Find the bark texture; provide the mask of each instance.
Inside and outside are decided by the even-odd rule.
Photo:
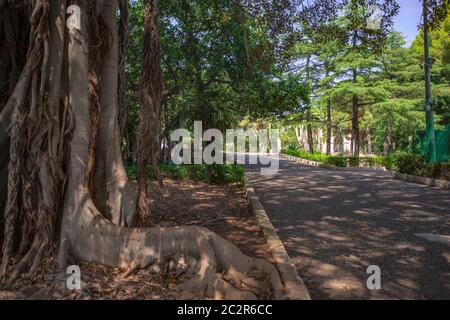
[[[360,114],[358,97],[355,94],[352,98],[352,126],[351,145],[352,155],[355,157],[359,157],[360,153],[360,139],[359,120]]]
[[[333,151],[334,153],[334,150],[331,150],[332,136],[332,111],[331,102],[329,98],[327,101],[327,114],[326,121],[327,131],[326,136],[327,134],[326,143],[326,152],[329,156]]]
[[[31,6],[27,3],[14,5],[7,1],[0,1],[0,151],[0,248],[3,243],[4,218],[3,214],[6,204],[9,156],[9,144],[10,138],[8,133],[8,129],[11,123],[11,117],[14,105],[10,104],[8,108],[5,107],[15,87],[26,62],[28,44],[29,28],[28,24],[23,24],[19,22],[30,16]]]
[[[136,207],[127,180],[120,153],[120,128],[117,117],[119,112],[118,98],[119,48],[115,19],[117,0],[92,1],[78,0],[69,2],[82,8],[81,29],[66,29],[66,12],[68,0],[42,0],[34,2],[29,16],[30,26],[30,41],[26,63],[16,85],[0,115],[0,141],[2,148],[10,143],[4,237],[0,270],[3,284],[7,286],[22,273],[33,274],[43,257],[57,251],[59,265],[63,267],[83,261],[95,262],[109,266],[126,268],[128,274],[139,268],[150,268],[163,274],[174,271],[188,274],[190,280],[182,285],[181,289],[216,299],[254,299],[263,291],[271,290],[274,298],[284,298],[284,287],[277,269],[267,261],[251,258],[242,254],[237,247],[210,231],[201,227],[151,228],[128,228],[133,221]],[[149,52],[147,63],[152,67],[151,78],[143,77],[144,97],[155,107],[153,99],[161,88],[154,80],[162,80],[154,63],[158,59],[159,50]],[[157,29],[151,29],[150,40],[150,44],[156,45]],[[156,21],[150,0],[146,13]],[[10,139],[2,133],[10,126]]]
[[[119,8],[119,23],[118,27],[119,55],[119,65],[118,88],[119,122],[120,131],[122,139],[124,134],[127,120],[127,113],[128,109],[127,104],[127,80],[125,66],[125,58],[128,45],[129,36],[128,35],[128,0],[118,0]]]
[[[160,30],[159,23],[160,19],[159,12],[156,0],[144,0],[144,47],[143,70],[140,82],[140,123],[138,135],[138,186],[137,205],[136,226],[144,226],[148,224],[150,215],[147,185],[147,164],[151,162],[153,174],[161,183],[161,179],[158,167],[158,157],[160,146],[160,113],[161,105],[164,95],[164,84],[161,66],[161,50],[159,38]]]
[[[313,154],[314,152],[314,146],[313,131],[311,123],[312,121],[312,115],[311,106],[308,106],[307,110],[306,110],[307,130],[307,135],[308,149],[309,153]]]

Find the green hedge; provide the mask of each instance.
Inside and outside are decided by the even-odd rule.
[[[302,158],[308,160],[319,162],[326,164],[333,165],[339,167],[384,167],[388,169],[392,168],[392,159],[389,157],[378,156],[368,157],[344,157],[327,155],[319,153],[310,154],[310,153],[300,150],[282,150],[282,153],[293,156]]]
[[[450,180],[450,162],[446,162],[433,164],[427,164],[425,160],[422,156],[416,155],[401,151],[392,154],[387,157],[380,156],[368,157],[342,157],[326,155],[317,153],[311,154],[301,150],[282,150],[282,153],[293,156],[339,167],[384,167],[390,170],[396,171],[400,173],[425,177],[442,180]]]
[[[160,171],[167,176],[176,180],[184,180],[191,179],[197,181],[201,181],[209,183],[222,184],[227,184],[236,183],[243,184],[244,180],[244,169],[236,165],[179,165],[175,165],[171,163],[165,162],[159,165]],[[137,169],[136,165],[126,166],[127,173],[130,180],[135,181],[137,178]],[[147,171],[150,178],[152,175],[151,166],[148,166]]]
[[[435,179],[444,180],[450,180],[450,162],[446,162],[431,164],[426,163],[425,158],[419,155],[415,155],[404,152],[397,152],[392,155],[394,165],[393,166],[394,170],[400,173],[431,178]]]

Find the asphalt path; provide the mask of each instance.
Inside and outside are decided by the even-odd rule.
[[[280,168],[277,174],[270,176],[261,175],[261,165],[246,165],[247,174],[269,215],[300,275],[304,279],[313,299],[450,299],[450,247],[448,241],[450,233],[450,191],[392,179],[385,172],[338,172],[303,165],[280,158]],[[368,290],[367,285],[367,268],[372,265],[379,266],[381,273],[381,290]]]

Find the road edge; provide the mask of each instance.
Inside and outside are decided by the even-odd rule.
[[[346,167],[339,167],[332,165],[330,165],[319,162],[308,160],[298,157],[291,156],[286,154],[281,154],[281,157],[285,158],[289,160],[293,161],[306,165],[310,166],[323,168],[335,171],[358,172],[392,172],[383,167],[356,167],[352,168]]]
[[[424,177],[417,176],[404,174],[393,171],[388,170],[385,168],[342,168],[318,162],[308,160],[301,158],[283,154],[280,156],[291,161],[310,166],[323,168],[335,171],[360,172],[386,172],[392,175],[393,179],[427,186],[450,190],[450,181],[441,180]]]
[[[304,282],[297,272],[295,267],[283,244],[275,230],[275,229],[254,188],[249,181],[247,174],[245,174],[244,181],[244,185],[250,208],[255,217],[257,225],[261,230],[267,244],[268,244],[270,253],[276,263],[286,290],[285,295],[290,300],[311,300],[308,290]]]
[[[403,174],[397,172],[393,172],[394,176],[395,179],[427,186],[450,190],[450,181],[441,180],[423,177],[411,175]]]

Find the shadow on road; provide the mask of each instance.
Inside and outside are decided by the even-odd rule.
[[[277,175],[267,177],[259,175],[259,166],[246,166],[249,177],[263,203],[300,274],[306,282],[313,299],[450,299],[450,247],[443,243],[431,242],[414,234],[421,233],[450,235],[450,191],[392,180],[385,173],[359,172],[338,172],[305,166],[280,159],[280,170]],[[371,291],[366,288],[367,268],[371,265],[379,265],[382,273],[382,290]]]

